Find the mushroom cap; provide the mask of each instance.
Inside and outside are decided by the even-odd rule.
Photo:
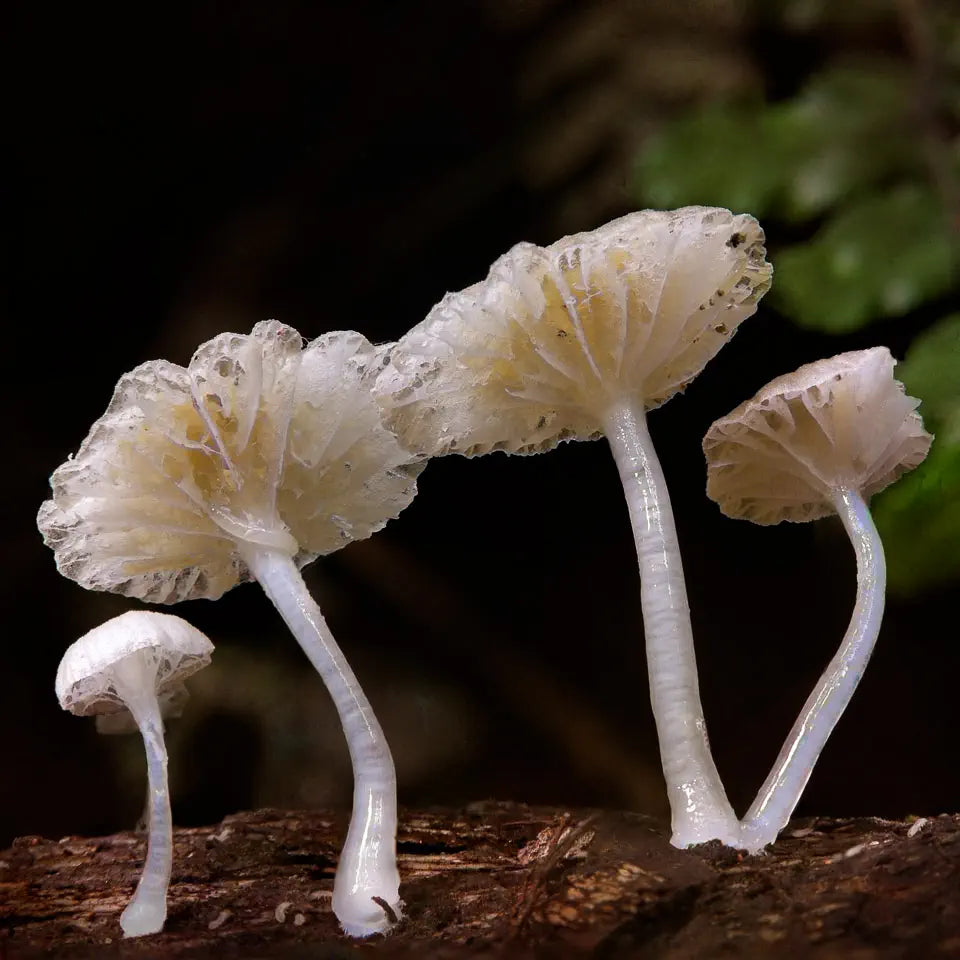
[[[905,395],[903,384],[893,378],[894,359],[885,346],[845,353],[806,365],[765,385],[754,397],[711,425],[702,443],[708,466],[707,493],[726,515],[762,524],[811,520],[834,513],[833,498],[840,487],[858,490],[866,500],[923,461],[933,440],[916,409],[920,401]]]
[[[167,699],[167,691],[182,686],[184,679],[210,662],[214,646],[204,634],[180,617],[148,611],[131,611],[113,618],[88,632],[72,644],[63,655],[56,675],[55,690],[62,708],[81,716],[104,713],[117,713],[125,707],[114,686],[114,668],[123,659],[132,656],[144,657],[156,670],[156,691],[160,700]]]
[[[638,211],[591,231],[566,237],[545,248],[522,242],[494,263],[486,280],[446,297],[392,348],[376,388],[391,425],[409,447],[430,455],[455,452],[473,456],[496,450],[517,453],[540,452],[568,439],[590,439],[601,435],[605,415],[613,405],[626,399],[653,409],[684,388],[729,339],[771,284],[772,267],[765,261],[764,234],[754,218],[717,208],[688,207],[673,211]]]
[[[85,586],[164,603],[201,597],[214,599],[250,576],[237,548],[245,542],[288,552],[300,566],[378,530],[412,501],[421,465],[383,424],[372,390],[377,354],[361,334],[346,330],[325,334],[306,347],[294,329],[270,320],[257,325],[250,335],[222,334],[198,348],[187,369],[161,360],[144,364],[121,378],[105,414],[96,422],[74,458],[61,465],[50,478],[54,496],[42,505],[37,522],[61,572]]]

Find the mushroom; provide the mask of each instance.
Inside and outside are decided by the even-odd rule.
[[[324,680],[339,712],[355,772],[353,815],[336,873],[332,908],[347,934],[361,936],[387,931],[401,911],[395,849],[396,781],[392,756],[374,712],[305,585],[299,567],[380,529],[412,501],[421,465],[384,426],[370,386],[377,353],[358,332],[331,332],[306,346],[294,329],[269,320],[256,326],[250,335],[224,334],[199,347],[187,369],[162,361],[148,362],[121,378],[105,415],[94,425],[75,458],[61,465],[52,475],[53,498],[43,505],[37,521],[62,573],[87,586],[163,603],[201,597],[214,599],[239,582],[257,579]]]
[[[132,715],[143,738],[147,758],[149,818],[149,832],[146,861],[134,897],[121,914],[120,923],[125,937],[137,937],[162,931],[167,913],[166,900],[172,865],[172,822],[167,776],[167,758],[160,701],[181,688],[186,677],[209,664],[214,647],[205,635],[177,616],[144,611],[131,611],[116,617],[86,633],[66,650],[58,669],[55,688],[61,707],[78,715],[104,717]]]
[[[882,620],[886,577],[883,547],[867,506],[870,497],[922,462],[932,442],[916,409],[920,401],[905,395],[903,385],[893,378],[894,359],[886,347],[875,347],[814,362],[775,380],[710,427],[702,443],[708,466],[707,493],[727,516],[747,519],[759,524],[812,520],[838,513],[855,550],[857,566],[857,594],[852,618],[839,648],[804,705],[767,778],[742,822],[742,846],[753,853],[774,841],[794,810],[822,749],[853,694],[873,651]]]
[[[673,843],[679,847],[715,839],[734,844],[739,838],[739,823],[726,797],[710,752],[699,694],[692,634],[677,536],[664,477],[646,426],[646,413],[681,392],[751,314],[771,282],[772,267],[765,261],[764,234],[754,218],[715,208],[689,207],[670,212],[644,211],[625,216],[594,231],[566,237],[545,248],[522,242],[494,263],[486,280],[445,298],[393,347],[376,387],[391,425],[410,448],[428,454],[534,453],[550,449],[563,440],[607,438],[619,469],[636,540],[651,694],[672,815]]]

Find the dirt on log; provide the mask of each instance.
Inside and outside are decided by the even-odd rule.
[[[482,802],[457,811],[410,812],[403,817],[398,836],[405,918],[392,935],[353,942],[341,934],[330,907],[333,873],[346,822],[341,814],[263,810],[231,816],[215,827],[177,830],[168,920],[163,934],[124,941],[117,920],[137,881],[145,851],[144,836],[128,832],[100,838],[21,838],[0,855],[0,958],[138,958],[244,960],[346,960],[355,956],[399,958],[579,958],[682,960],[719,957],[876,959],[960,957],[960,816],[943,816],[906,823],[871,819],[794,821],[768,855],[749,857],[711,843],[685,852],[670,847],[663,824],[632,814]]]

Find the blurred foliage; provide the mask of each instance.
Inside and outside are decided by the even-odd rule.
[[[904,361],[898,368],[898,375],[910,394],[923,397],[923,412],[930,425],[937,430],[941,442],[960,445],[960,312],[947,317],[918,336],[911,346]]]
[[[844,205],[810,241],[783,249],[776,260],[777,282],[775,302],[788,315],[805,326],[814,326],[831,333],[850,333],[879,317],[900,316],[947,292],[952,284],[956,243],[945,227],[942,206],[934,191],[923,184],[903,184],[891,191],[868,195]]]
[[[934,444],[922,467],[907,475],[877,498],[873,511],[886,547],[889,585],[900,593],[913,594],[928,586],[946,584],[960,577],[960,446],[938,442]]]
[[[897,371],[909,394],[923,398],[922,410],[926,426],[936,434],[936,440],[924,464],[878,497],[874,509],[876,520],[886,542],[897,547],[888,551],[888,579],[900,592],[915,593],[927,585],[946,583],[960,577],[960,314],[954,314],[941,321],[917,337]]]
[[[781,103],[725,106],[714,103],[672,123],[646,144],[638,162],[638,186],[643,202],[662,208],[694,203],[720,205],[799,228],[806,224],[814,230],[809,239],[776,250],[776,282],[770,297],[778,308],[801,325],[831,333],[849,333],[882,316],[899,316],[949,291],[960,254],[960,244],[942,198],[929,178],[915,125],[911,79],[902,69],[885,62],[871,66],[829,68],[812,78],[796,97]]]
[[[710,104],[678,119],[646,143],[638,164],[639,187],[644,201],[665,208],[694,203],[717,204],[751,212],[759,218],[774,216],[796,223],[829,211],[838,202],[865,193],[896,171],[911,170],[919,173],[915,148],[907,139],[910,85],[902,71],[886,64],[872,67],[841,67],[827,70],[812,79],[794,99],[772,104]]]
[[[959,288],[960,244],[960,12],[918,0],[874,6],[873,11],[903,46],[899,58],[886,49],[861,52],[857,62],[822,63],[788,99],[701,104],[670,122],[644,144],[636,169],[636,194],[645,206],[719,205],[755,214],[768,228],[775,277],[769,303],[804,328],[838,336],[852,334],[881,319],[897,319],[911,332],[919,330],[897,372],[911,394],[922,399],[925,424],[938,437],[925,464],[876,499],[875,513],[888,550],[890,588],[907,594],[960,577],[960,313],[937,319]],[[835,28],[830,5],[804,0],[779,3],[780,28],[786,35],[799,29],[827,38]]]

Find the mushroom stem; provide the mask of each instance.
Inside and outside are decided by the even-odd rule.
[[[741,845],[751,852],[758,852],[774,841],[791,816],[827,740],[854,693],[871,656],[881,624],[884,608],[886,573],[883,547],[868,507],[857,490],[841,487],[833,493],[833,502],[854,547],[857,564],[857,595],[852,617],[842,642],[807,701],[784,743],[774,765],[743,820]]]
[[[120,923],[125,937],[136,937],[160,932],[163,928],[167,912],[166,899],[172,868],[172,817],[168,787],[167,760],[161,711],[155,692],[156,663],[133,653],[115,667],[115,688],[136,721],[144,742],[147,763],[148,785],[149,829],[146,860],[134,897],[121,914]]]
[[[313,600],[292,558],[284,553],[247,544],[242,547],[244,560],[290,629],[326,685],[339,714],[350,753],[354,776],[353,810],[347,836],[339,861],[335,879],[332,908],[346,934],[360,937],[387,932],[392,925],[390,914],[400,917],[399,880],[395,851],[397,819],[396,780],[393,761],[386,739],[369,702],[330,631],[317,604]],[[385,901],[390,911],[379,905]]]
[[[672,844],[681,847],[717,839],[730,846],[739,844],[739,823],[725,793],[710,750],[699,692],[693,638],[678,540],[665,479],[648,431],[642,404],[619,403],[610,409],[604,419],[604,430],[619,470],[632,523],[641,576],[641,594],[651,699],[658,734],[661,758],[672,813]]]

